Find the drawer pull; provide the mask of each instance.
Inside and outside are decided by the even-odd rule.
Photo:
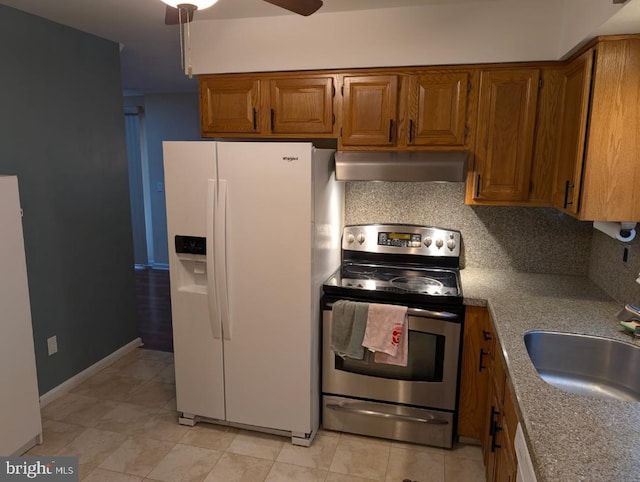
[[[447,425],[448,421],[436,418],[426,418],[414,417],[406,415],[397,414],[393,414],[371,410],[350,407],[339,404],[327,404],[326,407],[333,410],[365,415],[406,421],[420,423],[443,425]]]
[[[569,194],[569,190],[573,188],[574,188],[574,184],[567,180],[565,184],[565,189],[563,207],[566,208],[574,203],[573,202],[568,200]]]
[[[448,321],[455,321],[459,319],[458,315],[454,313],[443,311],[436,311],[414,308],[408,308],[407,313],[409,316],[413,316],[425,318],[429,318]],[[333,303],[327,303],[327,308],[332,308]]]
[[[487,367],[483,365],[483,360],[484,356],[490,354],[481,349],[480,352],[479,363],[479,367],[478,371],[480,372],[487,368]]]

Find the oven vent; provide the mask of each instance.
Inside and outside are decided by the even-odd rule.
[[[340,181],[374,181],[427,182],[464,182],[466,178],[468,151],[377,151],[373,152],[363,151],[339,151],[335,153],[336,173],[336,179]]]

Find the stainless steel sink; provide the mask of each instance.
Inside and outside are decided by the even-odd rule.
[[[541,331],[530,331],[523,336],[529,356],[541,378],[550,384],[566,392],[603,398],[611,398],[627,401],[640,401],[640,347],[619,341],[599,337],[566,333]]]

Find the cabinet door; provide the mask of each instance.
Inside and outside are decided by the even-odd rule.
[[[237,78],[212,78],[202,77],[200,81],[201,130],[204,136],[219,133],[259,133],[258,118],[258,108],[260,96],[260,83],[259,79]]]
[[[484,429],[482,442],[483,456],[483,460],[485,468],[485,479],[488,481],[493,481],[495,477],[496,465],[496,451],[499,450],[498,441],[501,418],[501,411],[500,403],[495,392],[495,386],[491,383],[488,395],[486,412],[487,422]]]
[[[469,82],[469,72],[438,73],[434,72],[416,76],[413,90],[409,116],[408,145],[457,146],[465,146],[466,136],[466,120],[467,98]]]
[[[334,122],[333,104],[334,90],[332,77],[319,77],[317,78],[286,78],[269,80],[269,95],[271,132],[279,134],[332,133]]]
[[[517,474],[517,459],[515,454],[514,439],[518,423],[518,419],[509,384],[505,382],[504,398],[502,414],[500,425],[501,430],[497,437],[500,448],[496,451],[495,471],[494,478],[495,482],[515,482]]]
[[[610,221],[640,221],[640,38],[632,35],[630,38],[615,38],[598,42],[596,54],[586,151],[579,212],[580,219]]]
[[[458,427],[458,435],[475,439],[482,440],[483,430],[485,425],[489,382],[489,370],[492,358],[494,336],[488,311],[483,307],[468,306],[466,310],[463,343],[459,404]]]
[[[493,477],[492,481],[499,482],[516,482],[517,478],[517,461],[513,446],[508,441],[511,435],[506,424],[505,426],[506,421],[503,416],[501,423],[501,429],[496,437],[498,447],[496,450]]]
[[[593,64],[593,50],[589,50],[568,65],[564,73],[562,98],[563,110],[560,126],[560,134],[558,146],[554,196],[554,206],[573,214],[577,214],[579,207],[579,196],[582,176],[589,102]]]
[[[491,481],[495,480],[496,467],[498,451],[501,449],[501,432],[503,428],[503,407],[506,379],[503,356],[501,350],[500,344],[497,340],[495,344],[493,361],[490,366],[489,377],[490,379],[488,393],[488,406],[486,410],[486,422],[483,431],[482,445],[486,474],[486,480]]]
[[[481,72],[476,154],[475,190],[474,200],[509,201],[524,201],[528,198],[538,89],[539,69],[522,70],[487,70]]]
[[[396,144],[397,117],[398,79],[397,75],[367,75],[365,76],[345,76],[343,83],[343,110],[341,144],[349,146],[391,146]]]

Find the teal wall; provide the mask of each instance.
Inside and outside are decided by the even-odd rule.
[[[0,5],[0,174],[16,174],[19,179],[34,336],[40,394],[46,392],[136,338],[135,297],[127,169],[118,44]],[[47,356],[46,338],[57,334],[59,353]]]

